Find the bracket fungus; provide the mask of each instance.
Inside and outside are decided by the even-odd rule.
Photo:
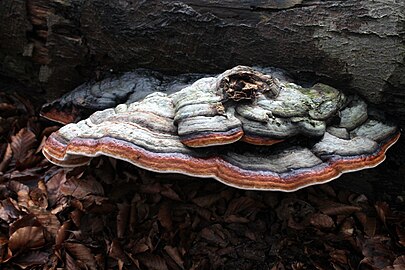
[[[158,72],[145,69],[138,69],[134,71],[125,73],[119,77],[115,76],[99,81],[91,81],[80,86],[56,100],[43,106],[40,112],[41,117],[65,125],[88,117],[92,112],[113,107],[120,103],[131,103],[137,101],[154,92],[159,91],[164,92],[169,94],[180,90],[205,75],[203,74],[185,74],[177,76],[170,76],[162,74]]]
[[[277,77],[244,66],[238,66],[215,77],[202,78],[174,93],[154,92],[139,101],[96,112],[86,119],[63,127],[48,138],[43,149],[44,155],[53,163],[67,167],[84,165],[93,157],[104,155],[127,161],[145,169],[158,172],[172,172],[201,177],[212,177],[228,185],[245,189],[292,191],[308,186],[328,182],[338,177],[343,173],[373,167],[384,161],[387,149],[398,140],[400,134],[397,127],[385,119],[381,112],[368,108],[366,103],[357,96],[348,96],[332,87],[320,83],[306,89],[279,76]]]

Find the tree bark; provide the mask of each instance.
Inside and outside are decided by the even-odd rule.
[[[405,127],[405,5],[404,0],[382,0],[378,1],[362,0],[266,0],[249,1],[225,0],[179,0],[175,1],[139,0],[1,0],[0,8],[0,74],[44,90],[48,100],[54,99],[91,78],[101,79],[106,75],[143,67],[174,75],[187,72],[208,73],[219,73],[236,65],[263,66],[273,66],[283,68],[302,80],[321,81],[345,91],[356,92],[373,104],[394,115],[401,126]],[[360,173],[343,176],[337,184],[354,187],[358,184],[360,193],[371,187],[366,182],[373,182],[374,190],[395,190],[392,194],[402,191],[405,156],[401,148],[405,147],[405,140],[403,135],[400,144],[389,151],[388,162],[361,178]]]
[[[0,2],[1,35],[0,52],[1,74],[40,86],[46,91],[48,99],[55,98],[90,78],[109,72],[127,71],[141,66],[173,74],[188,72],[219,72],[239,64],[248,65],[276,66],[288,70],[304,80],[310,78],[331,84],[344,90],[357,92],[371,102],[398,116],[402,125],[405,125],[405,46],[404,42],[405,24],[405,3],[401,0],[371,1],[367,0],[329,1],[297,0],[240,1],[232,0],[221,1],[213,0],[152,1],[72,0],[4,0]]]

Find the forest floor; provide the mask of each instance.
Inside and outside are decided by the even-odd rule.
[[[38,117],[39,106],[31,103],[32,99],[15,92],[5,92],[0,90],[0,269],[219,269],[292,269],[296,270],[307,269],[405,269],[405,207],[404,185],[397,187],[386,183],[394,178],[396,183],[404,183],[405,167],[391,158],[377,168],[348,175],[332,183],[310,187],[293,193],[246,191],[229,187],[210,179],[201,179],[169,174],[158,174],[145,171],[124,162],[108,158],[95,158],[89,166],[68,170],[52,165],[42,155],[41,148],[48,135],[60,127]],[[349,185],[349,181],[358,181],[358,185]],[[398,151],[394,146],[388,153]]]

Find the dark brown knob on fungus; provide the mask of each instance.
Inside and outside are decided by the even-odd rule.
[[[158,172],[175,172],[200,177],[212,177],[228,185],[245,189],[292,191],[308,186],[328,182],[338,177],[343,173],[373,167],[384,161],[386,150],[398,140],[400,133],[397,127],[382,117],[382,113],[368,109],[366,102],[355,96],[348,96],[330,86],[319,84],[306,88],[244,66],[238,66],[215,77],[202,78],[176,92],[170,94],[159,92],[152,93],[139,101],[96,112],[86,119],[63,127],[49,137],[43,149],[44,155],[52,162],[61,166],[72,167],[86,164],[93,157],[105,155],[130,162],[139,167]]]
[[[226,76],[220,81],[218,89],[226,93],[226,97],[231,100],[236,101],[241,101],[248,100],[253,101],[261,94],[268,93],[273,96],[277,96],[280,91],[279,86],[276,82],[271,76],[262,74],[256,71],[248,69],[245,69],[238,72],[233,73]]]

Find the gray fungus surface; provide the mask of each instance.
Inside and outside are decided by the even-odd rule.
[[[93,156],[105,155],[128,161],[140,167],[157,172],[173,172],[202,177],[212,177],[226,184],[240,188],[291,191],[315,184],[324,183],[336,178],[343,173],[376,166],[384,160],[386,151],[399,137],[398,128],[384,117],[383,113],[369,108],[360,97],[346,94],[330,86],[319,83],[309,87],[303,87],[294,83],[274,69],[258,69],[242,66],[238,66],[217,76],[201,78],[192,83],[184,80],[182,84],[167,82],[164,91],[157,91],[147,95],[143,99],[96,112],[84,120],[66,125],[49,137],[43,149],[44,156],[58,165],[70,167],[86,164]],[[133,85],[141,83],[134,80]]]

